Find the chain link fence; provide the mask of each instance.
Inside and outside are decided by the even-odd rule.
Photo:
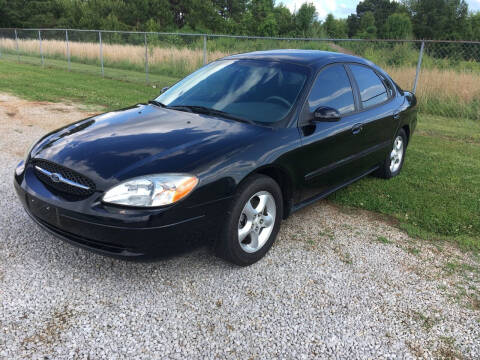
[[[372,61],[385,69],[402,88],[415,91],[419,100],[420,110],[433,115],[480,119],[480,42],[401,40],[321,39],[301,38],[276,38],[203,34],[193,34],[56,29],[0,29],[0,60],[13,61],[86,73],[133,82],[144,82],[154,85],[162,86],[171,84],[210,61],[232,54],[250,51],[289,48],[336,51],[361,56]]]

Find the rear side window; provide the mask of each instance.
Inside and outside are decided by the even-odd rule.
[[[381,103],[386,101],[389,97],[387,90],[381,80],[374,71],[364,66],[356,65],[350,65],[350,68],[357,83],[359,88],[360,94],[360,98],[363,108],[367,108]]]
[[[387,89],[387,94],[389,98],[395,95],[393,84],[388,80],[388,79],[381,75],[380,76],[383,81],[383,82]]]
[[[309,109],[312,114],[317,108],[324,106],[334,108],[342,115],[351,112],[355,110],[354,100],[352,88],[344,66],[339,64],[330,66],[322,70],[312,88],[308,101]]]

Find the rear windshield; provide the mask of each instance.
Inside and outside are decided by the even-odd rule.
[[[304,67],[286,63],[251,60],[221,60],[212,63],[198,70],[176,84],[161,95],[156,100],[168,106],[201,106],[211,108],[253,121],[261,123],[274,123],[280,121],[290,112],[306,82],[308,70]]]

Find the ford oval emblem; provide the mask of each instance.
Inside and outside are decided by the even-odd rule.
[[[50,176],[50,178],[53,182],[57,183],[60,182],[60,176],[58,174],[54,173],[53,172]]]

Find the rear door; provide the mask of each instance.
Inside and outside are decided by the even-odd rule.
[[[365,65],[355,64],[348,64],[346,68],[350,71],[351,78],[358,90],[359,106],[360,108],[358,121],[361,125],[361,133],[357,140],[361,140],[360,146],[363,156],[359,157],[357,166],[361,167],[365,171],[383,162],[390,146],[395,132],[396,123],[398,123],[396,109],[398,106],[394,100],[394,91],[393,87],[389,81],[371,68]]]
[[[362,142],[359,138],[360,134],[355,130],[359,122],[358,111],[358,102],[345,66],[340,63],[327,66],[320,71],[311,90],[301,116],[299,129],[302,137],[303,146],[298,157],[299,165],[302,171],[304,185],[301,197],[302,201],[328,192],[358,175],[360,171],[353,160],[362,149]],[[316,109],[323,106],[327,106],[335,109],[341,114],[341,119],[334,122],[306,122]]]

